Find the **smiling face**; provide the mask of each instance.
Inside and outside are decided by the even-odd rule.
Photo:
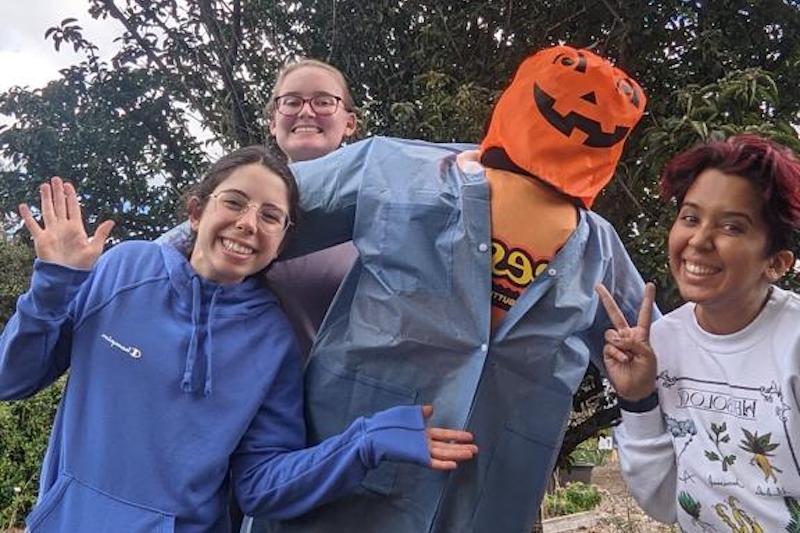
[[[356,126],[356,118],[354,113],[345,109],[345,104],[341,101],[335,113],[329,116],[319,116],[314,112],[309,103],[305,103],[299,113],[294,116],[285,116],[274,110],[270,122],[270,132],[275,138],[278,145],[291,161],[301,161],[313,159],[326,155],[340,146],[344,138],[354,134]],[[297,68],[285,75],[275,93],[277,96],[294,95],[306,98],[325,94],[345,98],[345,88],[332,72],[322,67],[305,65]]]
[[[206,279],[222,284],[240,283],[244,278],[261,270],[270,264],[279,251],[285,232],[270,233],[263,230],[259,221],[259,210],[251,206],[239,214],[224,206],[216,195],[231,191],[251,204],[256,204],[261,208],[274,206],[289,214],[289,197],[287,185],[279,176],[259,163],[253,163],[238,167],[214,189],[212,197],[208,198],[205,206],[194,205],[190,207],[190,222],[197,239],[190,257],[190,263],[197,273]]]
[[[683,299],[697,303],[696,314],[701,326],[713,333],[730,333],[742,328],[757,315],[765,301],[770,283],[777,281],[791,263],[791,253],[785,250],[768,255],[768,227],[762,214],[763,200],[757,189],[743,177],[726,174],[715,169],[707,169],[698,176],[686,193],[677,218],[670,231],[668,245],[670,268]]]

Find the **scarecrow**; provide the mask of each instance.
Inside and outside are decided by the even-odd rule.
[[[546,49],[525,60],[497,104],[477,158],[464,152],[475,147],[376,137],[349,145],[323,158],[291,165],[300,185],[303,219],[293,244],[295,255],[353,238],[360,257],[344,281],[322,325],[306,370],[306,414],[311,442],[341,431],[353,418],[398,404],[431,403],[434,424],[471,430],[480,449],[477,458],[448,475],[399,464],[387,464],[369,473],[356,494],[325,504],[297,521],[274,523],[258,520],[253,531],[344,532],[527,532],[534,521],[568,421],[573,396],[591,360],[602,366],[603,334],[610,324],[593,290],[599,282],[607,286],[630,321],[635,321],[644,285],[612,226],[588,208],[613,174],[628,135],[642,115],[647,101],[639,85],[623,72],[592,52],[563,46]]]

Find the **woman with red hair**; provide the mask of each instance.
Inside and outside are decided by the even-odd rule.
[[[791,150],[756,135],[739,135],[724,141],[711,142],[681,153],[668,164],[661,178],[662,197],[676,202],[679,211],[668,236],[669,269],[687,303],[652,325],[648,315],[655,290],[650,285],[637,326],[630,328],[603,287],[598,289],[616,328],[607,332],[604,356],[609,376],[619,394],[623,422],[616,432],[623,474],[634,497],[650,515],[664,522],[678,522],[683,531],[798,531],[800,519],[800,296],[774,285],[796,264],[791,247],[792,233],[800,227],[800,162]]]

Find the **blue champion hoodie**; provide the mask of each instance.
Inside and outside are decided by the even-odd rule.
[[[385,459],[428,464],[429,459],[420,407],[395,407],[369,418],[359,418],[341,434],[305,450],[300,360],[291,328],[272,293],[253,277],[233,286],[222,286],[200,278],[177,249],[148,242],[125,242],[103,255],[90,273],[36,260],[30,290],[19,298],[15,315],[9,320],[0,339],[0,399],[26,398],[50,384],[69,368],[69,378],[56,418],[42,470],[39,501],[26,522],[31,532],[217,533],[229,531],[226,498],[230,482],[244,512],[280,519],[296,516],[357,486],[366,473]]]

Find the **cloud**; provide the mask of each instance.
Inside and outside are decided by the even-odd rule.
[[[44,39],[44,34],[49,27],[56,26],[64,19],[70,17],[78,19],[78,24],[82,26],[84,37],[100,47],[101,57],[110,58],[118,47],[111,41],[122,32],[121,25],[114,20],[95,20],[87,13],[89,5],[86,0],[30,0],[16,1],[0,0],[0,18],[3,22],[3,30],[0,34],[0,70],[3,74],[0,78],[0,93],[15,85],[33,88],[43,87],[49,81],[59,77],[58,70],[82,60],[82,56],[73,52],[71,47],[63,47],[59,53],[55,51],[52,41]]]

